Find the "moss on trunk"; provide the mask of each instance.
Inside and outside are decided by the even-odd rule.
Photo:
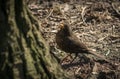
[[[40,30],[40,23],[30,12],[26,5],[25,1],[23,0],[6,0],[8,1],[1,0],[0,3],[0,18],[1,16],[0,23],[0,64],[0,77],[3,79],[66,79],[66,77],[63,72],[61,68],[57,63],[56,59],[49,53],[49,47],[46,43],[41,35]]]

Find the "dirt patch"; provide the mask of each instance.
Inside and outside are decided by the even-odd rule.
[[[67,54],[59,49],[56,45],[55,40],[55,36],[58,29],[58,26],[62,21],[67,20],[70,24],[70,28],[71,26],[72,30],[80,40],[86,44],[89,49],[97,50],[96,51],[96,52],[105,56],[113,62],[118,67],[114,67],[110,64],[92,56],[91,58],[84,57],[78,56],[75,60],[74,62],[70,63],[71,59],[73,58],[69,57],[64,61],[61,64],[65,70],[71,77],[73,79],[120,79],[120,66],[119,68],[120,62],[120,5],[119,1],[117,2],[106,0],[101,1],[91,0],[83,0],[85,1],[74,0],[68,1],[70,0],[53,1],[47,2],[49,1],[44,1],[40,2],[36,0],[36,2],[34,1],[29,4],[28,5],[34,15],[40,20],[41,24],[40,30],[42,33],[44,37],[49,44],[51,48],[51,51],[60,62]]]

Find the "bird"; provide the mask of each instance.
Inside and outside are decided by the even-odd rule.
[[[109,60],[104,56],[97,53],[93,51],[92,51],[89,49],[88,48],[84,43],[79,40],[77,36],[73,33],[69,24],[70,23],[65,22],[64,23],[60,23],[59,25],[59,29],[56,34],[56,37],[55,37],[57,45],[59,48],[60,49],[65,52],[70,54],[70,55],[74,53],[75,54],[75,58],[73,60],[77,57],[79,53],[84,54],[91,54],[96,56],[106,61],[106,62],[110,62],[110,60]]]

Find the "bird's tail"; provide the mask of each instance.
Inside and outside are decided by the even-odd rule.
[[[109,63],[113,63],[111,61],[104,56],[97,53],[97,52],[90,50],[89,49],[89,53],[94,55],[104,60]]]
[[[117,64],[116,66],[115,63],[114,63],[110,60],[106,58],[106,57],[95,52],[96,51],[89,50],[89,53],[94,55],[104,60],[109,63],[112,67],[117,68]]]

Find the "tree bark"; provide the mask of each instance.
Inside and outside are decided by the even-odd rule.
[[[66,75],[63,72],[61,68],[57,63],[56,59],[49,53],[49,48],[48,46],[41,35],[40,30],[40,23],[30,12],[26,5],[25,0],[0,0],[0,78],[5,79],[66,79]]]

